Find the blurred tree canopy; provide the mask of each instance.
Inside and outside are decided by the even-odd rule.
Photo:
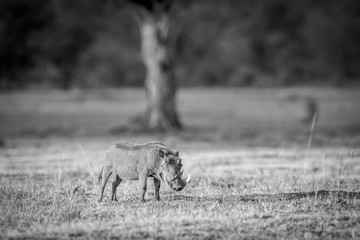
[[[21,83],[16,80],[22,78],[23,70],[31,67],[35,67],[35,59],[40,50],[31,40],[31,36],[43,31],[52,20],[53,17],[48,8],[49,7],[46,0],[35,0],[32,5],[27,0],[18,1],[4,0],[0,2],[0,76],[2,82],[15,81],[11,84],[17,86]]]
[[[226,0],[222,1],[210,0],[197,0],[174,20],[177,27],[176,34],[176,46],[175,73],[180,85],[185,86],[205,85],[210,86],[224,85],[231,86],[271,86],[301,84],[350,84],[359,83],[360,67],[360,1],[356,0]],[[76,86],[77,87],[142,86],[145,76],[145,69],[141,59],[139,31],[128,7],[118,6],[111,1],[85,0],[0,0],[0,89],[6,89],[32,87],[58,87],[66,89]]]

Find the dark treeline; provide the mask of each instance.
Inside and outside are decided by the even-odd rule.
[[[210,0],[199,0],[194,2],[173,21],[175,28],[174,34],[176,58],[176,76],[180,85],[185,86],[226,86],[272,86],[302,84],[354,84],[359,82],[360,72],[360,0],[226,0],[222,1]],[[0,88],[4,90],[31,87],[57,87],[65,89],[76,87],[139,86],[143,83],[146,70],[142,62],[139,29],[131,13],[131,6],[114,1],[84,0],[0,0]]]

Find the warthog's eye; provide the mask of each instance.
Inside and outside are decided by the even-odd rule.
[[[159,153],[159,157],[164,158],[165,154],[164,151],[160,150],[159,151],[158,155]]]

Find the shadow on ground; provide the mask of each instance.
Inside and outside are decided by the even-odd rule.
[[[248,195],[228,196],[214,196],[210,197],[204,196],[175,195],[167,196],[162,196],[161,201],[174,201],[209,202],[216,202],[221,203],[232,202],[271,202],[286,201],[297,200],[305,198],[325,200],[325,199],[338,200],[340,201],[345,200],[353,200],[360,199],[360,192],[333,191],[325,190],[318,190],[320,191],[304,192],[285,193],[273,194],[252,194]],[[118,201],[124,204],[134,204],[134,198],[138,198],[134,195],[132,197],[122,201]],[[153,199],[149,199],[145,202],[153,203]]]
[[[296,200],[304,198],[329,199],[328,198],[334,199],[334,198],[347,200],[354,199],[360,199],[360,192],[333,191],[323,190],[318,190],[320,191],[290,193],[268,194],[255,194],[239,196],[230,196],[222,197],[224,196],[206,197],[189,196],[181,195],[176,195],[164,197],[163,198],[164,201],[216,201],[220,203],[228,201],[253,202],[258,202],[262,201],[267,202],[271,202],[289,200]]]

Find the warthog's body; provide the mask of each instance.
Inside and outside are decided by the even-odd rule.
[[[168,175],[173,179],[169,181],[165,178],[166,182],[175,190],[179,191],[186,185],[185,181],[181,179],[182,172],[181,170],[182,164],[177,152],[172,151],[160,142],[150,142],[143,144],[135,144],[127,142],[123,142],[112,145],[105,151],[105,159],[104,164],[98,180],[102,179],[99,202],[102,200],[104,190],[108,179],[112,173],[116,174],[114,182],[112,184],[112,195],[111,199],[117,201],[116,196],[116,189],[123,179],[130,180],[139,180],[140,186],[142,190],[140,198],[143,202],[146,189],[147,177],[153,177],[155,189],[155,197],[158,201],[160,198],[159,192],[161,180]]]

